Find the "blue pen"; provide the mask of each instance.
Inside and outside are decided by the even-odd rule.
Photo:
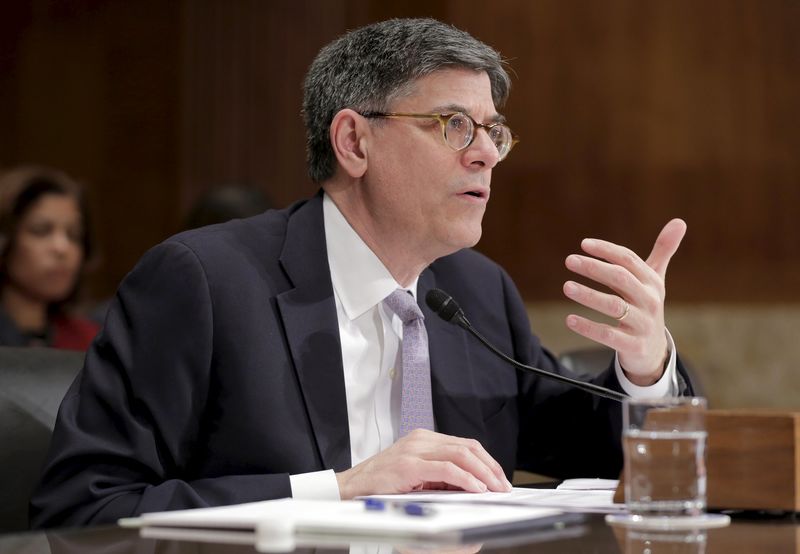
[[[364,501],[365,509],[369,511],[385,511],[389,507],[406,515],[418,517],[427,517],[435,514],[435,508],[418,502],[387,502],[383,500],[375,498],[366,498]]]
[[[408,502],[395,505],[395,508],[403,511],[406,515],[413,516],[431,516],[435,514],[435,510],[433,507],[420,503]]]

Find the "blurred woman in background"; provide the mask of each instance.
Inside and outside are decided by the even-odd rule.
[[[91,251],[88,229],[88,218],[82,191],[78,184],[63,173],[43,167],[22,167],[0,175],[0,346],[45,346],[76,350],[86,350],[99,328],[95,322],[67,314],[66,305],[75,297],[84,263]]]

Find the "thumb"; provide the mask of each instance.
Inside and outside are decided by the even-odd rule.
[[[669,262],[678,249],[687,229],[686,223],[681,219],[676,218],[668,222],[661,231],[658,236],[651,253],[645,262],[664,279]]]

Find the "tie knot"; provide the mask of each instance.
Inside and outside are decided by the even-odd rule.
[[[386,306],[401,319],[404,324],[406,324],[417,319],[425,319],[413,296],[408,291],[401,289],[397,289],[388,296],[383,301]]]

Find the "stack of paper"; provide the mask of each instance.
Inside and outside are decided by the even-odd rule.
[[[554,509],[508,505],[481,505],[457,503],[426,503],[423,515],[410,515],[403,508],[403,504],[387,504],[385,509],[378,511],[366,509],[364,501],[318,501],[283,499],[221,507],[145,514],[139,518],[120,522],[142,527],[142,536],[199,540],[212,540],[224,533],[227,541],[240,537],[241,542],[253,542],[253,537],[278,543],[299,535],[335,535],[397,537],[451,541],[468,540],[521,530],[558,527],[583,519],[576,514],[567,514]],[[410,498],[404,497],[405,505]]]
[[[542,507],[553,508],[568,512],[616,513],[625,511],[624,504],[614,504],[613,497],[617,482],[609,480],[582,479],[567,481],[565,486],[554,489],[543,489],[515,488],[510,492],[469,493],[457,491],[427,492],[412,493],[403,495],[381,495],[377,497],[389,500],[398,500],[402,499],[423,502],[452,503],[462,503],[509,506]]]

